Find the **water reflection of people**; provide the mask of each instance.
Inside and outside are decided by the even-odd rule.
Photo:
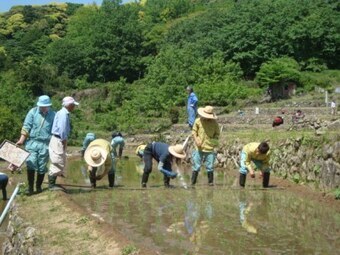
[[[214,212],[212,203],[213,195],[213,191],[209,191],[206,195],[207,195],[205,203],[198,203],[196,196],[196,192],[194,197],[187,201],[184,221],[186,230],[190,237],[190,241],[194,244],[195,250],[196,255],[202,247],[206,236],[208,232],[209,228],[209,222],[213,217]]]
[[[240,192],[239,203],[239,207],[240,221],[241,225],[247,232],[255,234],[257,233],[257,229],[248,221],[248,215],[252,209],[253,205],[252,201],[248,203],[246,200],[246,196],[244,192]]]

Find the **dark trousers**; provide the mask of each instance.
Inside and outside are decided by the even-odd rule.
[[[7,200],[7,192],[6,188],[8,183],[8,176],[4,174],[0,174],[0,187],[2,191],[3,199],[3,200]]]
[[[152,145],[151,143],[147,145],[144,150],[143,161],[144,159],[144,173],[149,174],[152,172],[152,158],[153,160],[152,151]]]
[[[143,161],[144,159],[144,173],[149,174],[152,172],[152,164],[153,154],[152,143],[151,143],[147,145],[144,150]],[[166,161],[163,167],[165,169],[171,172],[172,171],[172,167],[170,162]]]
[[[153,150],[153,144],[151,143],[145,147],[144,152],[143,158],[144,162],[144,171],[142,179],[142,186],[145,187],[148,180],[149,175],[152,171]],[[170,178],[164,176],[164,182],[165,186],[169,186]],[[164,166],[165,169],[169,171],[171,171],[171,165],[168,164],[170,163],[165,163]]]

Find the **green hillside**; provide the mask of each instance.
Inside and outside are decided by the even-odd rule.
[[[17,138],[25,114],[33,105],[39,95],[47,94],[52,97],[55,111],[59,109],[61,97],[71,94],[82,104],[73,115],[73,141],[79,141],[88,130],[103,134],[118,129],[127,133],[146,132],[155,132],[171,125],[177,115],[184,122],[186,97],[185,86],[192,85],[199,98],[201,106],[208,104],[224,107],[226,112],[261,101],[268,87],[291,83],[296,84],[298,93],[308,93],[318,87],[328,90],[331,96],[334,88],[340,86],[340,21],[339,17],[340,3],[334,0],[238,0],[150,0],[122,5],[120,0],[103,0],[102,5],[54,4],[39,6],[15,6],[8,12],[0,14],[0,114],[1,140],[5,138],[13,140]]]

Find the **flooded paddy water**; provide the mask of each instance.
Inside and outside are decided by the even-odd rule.
[[[147,189],[140,189],[140,175],[143,167],[140,160],[135,158],[118,161],[116,176],[116,187],[111,190],[107,189],[108,184],[107,177],[97,183],[97,189],[93,190],[89,188],[89,181],[80,168],[85,166],[84,161],[75,160],[69,161],[68,174],[65,187],[73,201],[87,210],[89,214],[111,225],[113,231],[118,231],[138,245],[142,245],[161,254],[339,254],[340,246],[340,213],[331,208],[327,208],[315,202],[279,187],[265,190],[248,179],[248,187],[244,190],[231,187],[236,178],[217,174],[215,187],[208,187],[206,174],[201,170],[196,188],[183,189],[183,184],[178,178],[170,182],[175,188],[164,189],[162,176],[155,168],[150,176]],[[183,175],[185,183],[190,184],[191,169],[185,169]]]

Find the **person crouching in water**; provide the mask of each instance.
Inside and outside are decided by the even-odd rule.
[[[102,179],[107,173],[109,185],[109,189],[114,187],[115,175],[112,159],[112,148],[109,142],[103,139],[94,139],[88,146],[84,154],[84,158],[87,164],[90,177],[91,187],[96,189],[96,181]]]
[[[273,120],[272,127],[274,128],[283,124],[284,124],[284,120],[283,117],[279,116],[278,116]]]
[[[86,150],[90,143],[96,139],[96,135],[93,133],[87,133],[84,139],[82,144],[82,148],[80,152],[81,152],[82,157],[84,157],[84,154]]]
[[[241,187],[245,187],[246,177],[249,170],[251,178],[255,178],[255,173],[251,163],[252,161],[257,169],[261,170],[261,174],[263,178],[263,187],[266,188],[269,186],[270,172],[269,164],[270,156],[269,144],[266,142],[259,143],[253,142],[245,145],[241,153],[240,168],[239,173],[240,171],[239,183]]]
[[[141,158],[143,158],[144,162],[144,169],[141,184],[143,188],[146,188],[149,176],[152,171],[152,159],[154,158],[158,163],[158,170],[163,173],[164,177],[164,186],[167,188],[171,187],[170,184],[170,179],[176,178],[177,173],[172,172],[172,164],[175,158],[177,166],[180,164],[180,160],[185,158],[186,154],[182,145],[169,146],[168,144],[160,142],[153,142],[146,145],[141,145],[137,147],[136,154]]]

